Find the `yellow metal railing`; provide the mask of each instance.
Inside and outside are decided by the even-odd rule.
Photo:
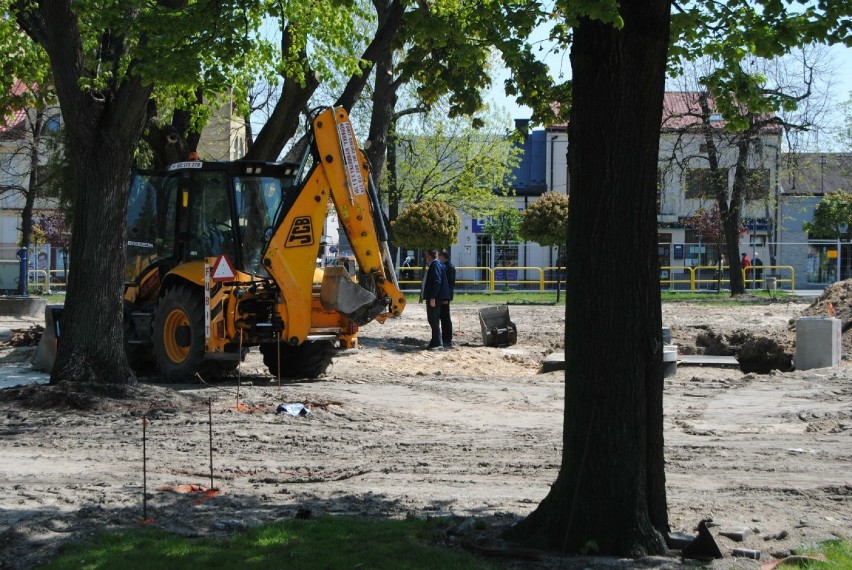
[[[42,292],[46,292],[50,290],[49,283],[49,275],[46,270],[34,269],[28,269],[28,287],[30,291]]]
[[[547,279],[543,280],[543,285],[556,285],[560,283],[564,286],[565,273],[566,267],[562,266],[548,266],[543,268],[543,271],[545,274],[550,273],[551,275],[556,274],[558,279]]]
[[[662,266],[660,280],[661,286],[668,285],[670,289],[677,290],[677,286],[680,284],[688,284],[688,290],[693,291],[695,290],[695,273],[692,267],[686,266],[675,267],[669,266]],[[674,278],[676,272],[687,273],[687,278]],[[663,277],[664,272],[668,277]]]
[[[752,284],[756,288],[760,289],[764,288],[767,277],[775,277],[777,288],[782,288],[782,283],[788,284],[790,290],[795,289],[795,269],[791,266],[767,266],[757,267],[751,266],[743,269],[743,278],[747,289],[750,289]],[[758,270],[762,270],[758,276],[757,272]],[[782,271],[785,276],[779,275]]]
[[[473,287],[485,285],[486,289],[492,291],[494,290],[494,269],[486,266],[460,266],[455,268],[457,277],[456,282],[456,288]],[[419,289],[421,285],[423,276],[425,275],[425,269],[419,267],[417,268],[398,268],[397,270],[399,277],[398,282],[401,288],[408,289]],[[418,279],[404,279],[406,275],[418,276]],[[469,278],[470,272],[473,272],[474,278]],[[484,275],[484,277],[475,277],[478,275]]]
[[[707,265],[703,266],[662,266],[660,271],[667,272],[668,277],[661,276],[660,283],[674,290],[684,290],[677,285],[687,285],[686,289],[693,291],[699,290],[701,284],[715,285],[720,284],[729,284],[729,276],[730,266]],[[761,289],[765,287],[766,277],[773,277],[776,281],[776,288],[795,289],[795,269],[791,266],[762,266],[760,275],[756,274],[757,268],[751,267],[740,269],[746,289],[756,288]],[[686,276],[681,278],[674,277],[678,272]]]
[[[461,266],[456,268],[457,277],[456,284],[457,289],[485,287],[487,291],[494,292],[499,287],[507,287],[511,285],[533,285],[533,289],[545,291],[547,286],[554,286],[561,280],[557,279],[546,279],[545,276],[564,272],[565,267],[551,266],[544,267],[530,266],[499,266],[492,268],[485,266]],[[675,290],[695,292],[699,290],[701,285],[729,284],[729,276],[730,266],[706,265],[708,266],[661,266],[660,285]],[[774,278],[778,289],[795,290],[795,269],[791,266],[762,266],[762,271],[758,276],[756,267],[740,269],[746,289],[764,289],[768,277]],[[403,289],[420,289],[424,268],[401,268],[399,283]],[[533,278],[520,278],[520,272],[533,272]],[[405,274],[416,275],[419,279],[402,279]],[[510,271],[519,273],[513,278],[508,277]],[[470,279],[471,271],[474,277]]]
[[[537,284],[540,291],[544,291],[544,273],[543,268],[532,266],[498,266],[494,268],[494,284],[501,284],[504,288],[512,284],[522,285]],[[531,272],[539,274],[537,279],[519,279],[520,272]],[[509,272],[515,272],[515,278],[509,278]],[[504,278],[498,278],[498,275],[502,272]]]

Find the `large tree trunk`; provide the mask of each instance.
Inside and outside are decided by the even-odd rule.
[[[74,206],[74,229],[71,246],[74,263],[68,283],[67,296],[62,322],[62,334],[58,345],[57,356],[50,382],[73,381],[104,383],[131,383],[136,380],[127,362],[123,347],[122,296],[124,279],[125,229],[127,194],[130,182],[132,150],[103,147],[74,150],[76,188],[87,189],[76,194]]]
[[[567,250],[566,339],[566,379],[562,466],[557,480],[537,510],[516,528],[514,536],[535,544],[574,553],[586,550],[603,554],[633,556],[665,552],[662,534],[668,530],[663,456],[662,343],[656,215],[656,175],[670,11],[670,0],[622,2],[623,29],[584,19],[575,30],[571,56],[573,72],[573,103],[569,127],[570,211]]]

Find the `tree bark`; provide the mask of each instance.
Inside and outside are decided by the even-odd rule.
[[[666,552],[662,534],[668,530],[663,456],[662,341],[656,213],[656,177],[670,13],[670,0],[621,2],[624,29],[584,18],[575,30],[571,56],[573,72],[573,102],[569,127],[570,212],[567,244],[566,317],[566,378],[562,468],[556,481],[539,507],[510,534],[528,543],[574,553],[584,551],[609,555],[636,556]]]
[[[728,246],[728,254],[731,261],[730,280],[731,296],[745,294],[745,285],[744,276],[741,267],[741,259],[739,249],[740,229],[743,201],[747,184],[748,170],[748,159],[750,147],[748,137],[744,136],[737,142],[737,160],[734,172],[734,180],[731,192],[730,204],[722,218],[723,230]]]
[[[372,103],[372,112],[368,137],[370,144],[366,151],[367,156],[372,166],[372,175],[377,182],[381,176],[384,166],[388,144],[390,127],[397,100],[397,92],[398,84],[394,82],[392,53],[389,49],[379,57],[375,64],[376,72]]]

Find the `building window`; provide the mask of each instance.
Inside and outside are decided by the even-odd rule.
[[[689,199],[715,199],[715,191],[714,180],[723,188],[727,188],[727,170],[712,171],[709,169],[688,169],[685,174],[685,197]]]
[[[660,266],[668,268],[671,264],[671,257],[672,235],[671,233],[658,233],[658,253]],[[661,275],[661,278],[666,279],[669,277],[669,269],[665,269]]]
[[[54,134],[60,131],[61,123],[61,116],[57,113],[46,118],[43,128],[43,133],[48,134]]]
[[[755,169],[749,169],[747,173],[745,199],[750,201],[757,200],[763,200],[768,198],[770,193],[770,186],[769,182],[770,174],[769,169],[765,168],[759,168]]]

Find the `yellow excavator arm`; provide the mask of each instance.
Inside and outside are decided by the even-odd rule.
[[[271,239],[263,260],[264,265],[281,289],[282,301],[279,305],[287,332],[286,340],[293,344],[303,342],[311,330],[311,313],[302,309],[310,306],[314,282],[314,269],[329,198],[333,202],[341,225],[348,238],[359,268],[363,287],[355,283],[344,268],[327,268],[322,283],[321,296],[324,309],[336,311],[359,324],[398,316],[404,311],[406,299],[397,284],[378,200],[370,176],[369,164],[359,148],[347,112],[342,108],[324,110],[313,121],[315,163]]]

